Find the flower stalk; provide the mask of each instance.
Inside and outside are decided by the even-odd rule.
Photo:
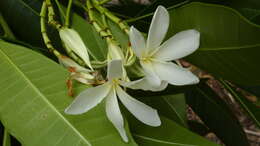
[[[49,50],[52,53],[57,57],[61,56],[60,55],[59,51],[56,50],[53,46],[47,34],[45,21],[46,13],[46,8],[47,6],[45,2],[43,2],[40,14],[41,18],[40,17],[41,32],[43,39],[44,42],[46,46]]]
[[[63,26],[59,23],[59,22],[54,19],[55,15],[55,12],[52,5],[51,0],[46,0],[46,4],[48,11],[48,23],[54,27],[58,30]]]
[[[66,14],[65,21],[65,27],[69,27],[70,19],[70,13],[72,5],[73,0],[69,0],[68,3]]]
[[[107,9],[101,6],[100,2],[96,1],[97,0],[92,0],[94,6],[100,13],[105,15],[110,19],[117,24],[118,24],[118,25],[121,29],[122,30],[127,34],[129,34],[129,26],[121,19],[117,17]]]

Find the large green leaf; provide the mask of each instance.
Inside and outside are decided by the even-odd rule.
[[[93,145],[97,146],[100,145],[114,145],[135,145],[134,141],[130,138],[130,143],[124,143],[112,124],[107,120],[103,105],[103,103],[85,114],[75,116],[65,115],[64,110],[71,102],[73,98],[67,96],[67,91],[65,83],[68,76],[68,74],[63,68],[52,61],[41,55],[23,47],[0,41],[0,66],[2,69],[0,72],[0,87],[0,118],[5,128],[23,144],[27,146],[47,146],[51,145],[68,146],[76,145],[78,146]],[[128,136],[131,137],[131,136],[128,132]]]
[[[237,10],[251,21],[255,23],[260,24],[259,17],[260,19],[260,1],[258,0],[230,0],[228,5],[237,9]]]
[[[133,120],[129,121],[129,124],[134,137],[137,142],[142,146],[217,146],[217,144],[215,144],[195,134],[180,126],[174,122],[166,118],[162,117],[161,116],[162,124],[160,127],[152,127],[141,124],[135,120]]]
[[[226,82],[222,80],[221,81],[221,82],[225,87],[241,105],[243,108],[248,114],[255,122],[258,127],[260,127],[260,111],[259,107],[258,107],[253,103],[246,99],[246,97],[245,97],[240,93],[235,90],[234,87],[232,87]]]
[[[39,14],[41,5],[38,4],[40,4],[38,0],[10,0],[6,1],[0,1],[0,10],[7,22],[11,29],[14,33],[17,38],[23,41],[28,42],[35,46],[43,46],[43,43],[41,38],[40,25],[40,16]]]
[[[174,121],[180,125],[187,127],[187,120],[185,96],[184,95],[184,94],[179,93],[181,94],[165,94],[153,96],[145,96],[145,94],[137,99],[140,100],[153,107],[158,110],[159,113],[164,116]]]
[[[226,145],[231,146],[245,146],[249,145],[247,138],[243,130],[238,121],[226,103],[211,89],[203,82],[201,84],[194,87],[194,89],[187,93],[187,99],[186,97],[187,102],[198,115],[209,129],[215,133]]]
[[[188,29],[197,29],[201,34],[201,44],[199,49],[193,54],[187,58],[192,63],[213,74],[235,82],[235,83],[251,85],[256,84],[260,84],[260,69],[257,62],[260,62],[259,53],[260,55],[260,26],[256,25],[252,23],[242,16],[236,11],[230,8],[219,5],[209,4],[195,2],[170,11],[171,17],[171,23],[168,36],[171,36],[180,31]]]

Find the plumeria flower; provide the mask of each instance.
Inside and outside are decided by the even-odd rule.
[[[101,85],[95,87],[89,88],[79,94],[69,107],[65,111],[65,113],[74,115],[83,113],[88,111],[100,103],[105,98],[106,110],[106,114],[108,118],[112,123],[115,127],[125,142],[128,142],[128,138],[125,131],[124,126],[124,121],[119,107],[118,98],[123,104],[137,119],[146,124],[152,126],[159,126],[161,123],[160,119],[156,110],[148,106],[132,97],[125,92],[121,87],[123,82],[121,78],[123,74],[122,64],[121,60],[112,60],[108,65],[108,71],[107,75],[108,81]]]
[[[171,62],[173,60],[177,60],[186,56],[192,53],[199,47],[200,37],[200,33],[193,29],[183,31],[178,33],[163,43],[162,42],[167,32],[169,25],[169,15],[167,11],[163,6],[159,6],[156,11],[153,17],[149,30],[148,37],[146,41],[141,33],[136,29],[132,26],[130,29],[130,41],[133,49],[136,55],[139,59],[142,67],[144,71],[145,77],[139,80],[133,82],[127,85],[128,87],[136,89],[139,88],[146,90],[162,90],[166,87],[168,83],[174,85],[186,85],[198,83],[199,81],[198,77],[197,77],[188,70]]]
[[[59,34],[62,41],[67,49],[71,50],[79,56],[86,64],[89,68],[93,70],[91,65],[88,53],[88,49],[85,45],[79,34],[73,29],[67,28],[63,28],[59,30]]]

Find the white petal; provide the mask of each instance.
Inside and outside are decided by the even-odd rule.
[[[113,79],[122,77],[123,73],[123,69],[122,62],[121,60],[113,60],[108,63],[108,67],[107,76],[108,80],[112,80]]]
[[[162,60],[167,61],[179,59],[184,57],[192,53],[198,49],[200,42],[200,34],[198,31],[194,30],[187,30],[178,33],[165,42],[163,44],[159,49],[154,56],[156,58],[159,60]]]
[[[167,87],[168,83],[166,81],[162,81],[160,85],[161,86],[155,87],[150,85],[148,80],[147,78],[143,78],[138,80],[127,82],[122,82],[121,85],[125,87],[127,87],[133,89],[141,89],[145,91],[149,90],[150,91],[161,91],[165,89]]]
[[[93,77],[94,76],[88,76],[90,75],[80,72],[81,73],[76,72],[78,73],[71,73],[70,77],[72,81],[74,79],[78,81],[79,82],[83,83],[84,84],[88,84],[88,85],[92,83]]]
[[[70,49],[74,52],[80,57],[81,57],[88,66],[92,69],[90,62],[89,57],[87,50],[88,50],[80,36],[74,29],[64,28],[62,29],[60,29],[59,33],[62,41],[66,47]]]
[[[170,84],[175,85],[186,85],[195,84],[199,82],[199,80],[197,76],[196,76],[188,70],[177,65],[171,62],[158,62],[154,61],[153,66],[154,64],[154,69],[155,69],[158,75],[161,79],[162,80],[166,81]]]
[[[113,91],[112,89],[106,99],[106,113],[108,118],[112,123],[115,127],[124,141],[127,142],[128,142],[128,138],[126,134],[126,132],[124,128],[124,121],[119,107],[118,102],[116,95],[114,88]],[[100,126],[102,126],[101,124]]]
[[[169,25],[169,15],[167,10],[162,6],[158,6],[158,7],[154,15],[150,26],[147,40],[146,47],[152,51],[158,47],[159,47],[165,36],[167,32]]]
[[[141,57],[142,55],[143,52],[144,54],[146,47],[145,40],[142,34],[136,29],[132,26],[130,29],[129,35],[131,44],[132,47],[134,52],[135,52],[136,56]]]
[[[145,75],[146,81],[147,79],[148,84],[150,84],[150,86],[155,87],[155,88],[160,86],[161,84],[161,80],[154,70],[153,66],[151,62],[146,62],[140,61],[141,65],[143,68]]]
[[[111,84],[108,82],[104,84],[96,87],[89,88],[79,94],[76,98],[71,104],[67,109],[66,107],[65,113],[74,115],[75,114],[81,114],[85,112],[86,112],[94,107],[104,99],[107,95],[111,87]]]
[[[160,126],[161,124],[161,123],[157,110],[156,110],[145,104],[135,99],[130,96],[125,92],[118,86],[116,90],[119,98],[120,100],[126,107],[137,119],[146,124],[152,126]]]
[[[124,55],[121,48],[118,46],[118,44],[112,41],[108,43],[108,53],[109,59],[114,60],[114,59],[117,60],[124,59]]]
[[[73,60],[68,57],[64,56],[61,55],[58,59],[60,64],[67,68],[71,67],[76,69],[76,72],[80,72],[89,73],[92,71],[90,70],[85,68],[79,65]]]

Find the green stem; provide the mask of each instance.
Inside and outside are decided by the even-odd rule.
[[[66,14],[65,23],[65,27],[68,27],[69,26],[70,18],[70,13],[73,0],[69,0],[68,3]]]
[[[93,3],[95,8],[102,14],[106,15],[107,17],[117,24],[118,24],[118,25],[127,35],[129,32],[129,26],[121,19],[117,17],[107,9],[101,6],[98,1],[94,0],[92,0]]]
[[[105,27],[97,23],[99,22],[95,19],[93,10],[94,8],[91,2],[89,1],[91,0],[87,0],[87,2],[86,3],[89,16],[89,18],[91,22],[91,23],[99,34],[99,35],[107,40],[111,39],[112,37],[112,35],[109,35],[112,33],[107,33],[108,29],[108,28]]]
[[[154,15],[154,11],[153,13],[149,13],[139,17],[133,18],[126,20],[127,23],[131,22],[135,22],[135,21],[143,19],[151,16]],[[169,10],[170,10],[181,6],[190,2],[190,0],[186,0],[186,1],[179,3],[168,8],[166,9]]]
[[[48,9],[48,23],[53,26],[58,30],[59,30],[63,27],[62,26],[59,22],[54,20],[55,13],[50,0],[46,0],[46,4],[44,1],[43,3],[41,13],[41,30],[43,39],[46,46],[49,50],[51,53],[52,51],[57,58],[58,56],[59,58],[60,54],[53,46],[47,34],[46,30],[45,21],[46,13],[46,9]],[[74,54],[72,50],[66,47],[63,48],[65,48],[68,55],[79,64],[83,66],[86,64],[75,54]]]
[[[46,13],[46,9],[47,5],[46,5],[45,1],[43,1],[41,10],[40,14],[41,18],[40,19],[41,31],[44,42],[46,46],[49,50],[52,53],[57,57],[61,56],[60,55],[60,54],[53,46],[47,34],[46,29],[45,21]]]
[[[58,30],[63,26],[59,23],[59,22],[54,19],[55,13],[55,12],[52,5],[51,0],[46,0],[46,6],[48,9],[48,23],[54,27]]]
[[[116,41],[115,40],[112,35],[111,31],[109,29],[106,18],[108,17],[109,18],[113,21],[118,24],[121,29],[127,34],[129,33],[129,28],[127,24],[123,23],[123,21],[117,17],[115,16],[110,12],[106,9],[101,6],[102,5],[97,5],[96,1],[91,0],[94,4],[94,7],[101,13],[103,25],[104,25],[106,29],[108,34],[112,36],[113,37],[109,37],[106,39],[108,44],[115,44]],[[124,64],[125,66],[129,66],[133,64],[135,62],[136,58],[131,47],[129,47],[128,49],[127,47],[127,52],[125,54],[126,56],[124,58]],[[117,50],[116,52],[121,52],[121,50]],[[111,51],[113,51],[112,49]]]
[[[103,0],[98,2],[100,6],[101,5],[102,5],[111,1],[113,0]]]
[[[5,127],[4,132],[3,141],[3,145],[1,146],[11,146],[11,143],[10,136],[7,130],[6,129]]]
[[[8,25],[4,19],[1,13],[0,14],[0,24],[2,27],[4,31],[4,37],[10,38],[11,39],[15,39],[15,37]]]
[[[58,8],[62,18],[62,22],[64,22],[64,20],[66,17],[62,7],[60,3],[59,4],[59,0],[55,0],[55,2]]]

